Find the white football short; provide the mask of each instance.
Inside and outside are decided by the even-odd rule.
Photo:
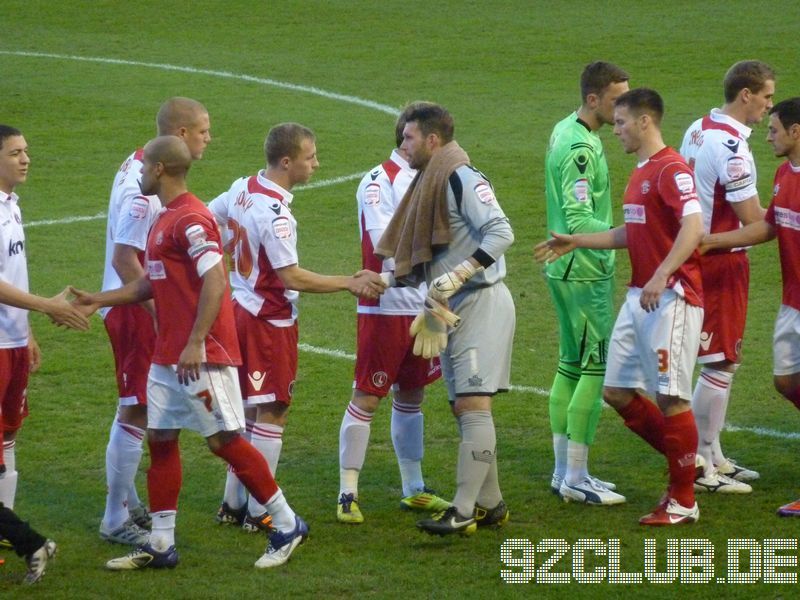
[[[147,389],[148,401],[148,429],[192,429],[207,437],[221,431],[244,431],[245,423],[237,367],[201,364],[199,380],[184,385],[178,382],[175,365],[164,365],[152,364],[149,372]]]
[[[698,349],[703,320],[703,309],[689,304],[672,289],[666,289],[661,296],[658,310],[648,313],[640,305],[641,288],[630,288],[616,321],[610,343],[604,385],[610,387],[645,390],[651,395],[657,393],[662,395],[679,397],[687,401],[691,399],[693,391],[692,380]]]
[[[773,342],[773,371],[775,376],[782,376],[800,373],[800,312],[792,307],[782,304],[775,323]]]

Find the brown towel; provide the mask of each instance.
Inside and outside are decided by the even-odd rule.
[[[421,265],[433,258],[433,247],[450,244],[451,238],[447,208],[447,193],[448,179],[455,169],[471,162],[468,156],[454,139],[433,153],[426,168],[417,173],[375,249],[375,254],[384,258],[395,257],[395,278],[416,284],[421,281]]]

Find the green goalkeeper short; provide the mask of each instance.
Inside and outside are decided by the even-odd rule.
[[[614,323],[613,294],[614,282],[613,278],[594,281],[566,281],[548,278],[548,286],[553,299],[559,324],[560,336],[560,344],[559,353],[560,361],[585,366],[591,361],[597,365],[604,365],[609,342]]]

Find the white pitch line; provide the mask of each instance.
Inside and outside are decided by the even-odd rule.
[[[26,228],[40,226],[59,225],[105,219],[107,215],[104,211],[94,215],[76,216],[59,219],[48,219],[29,222],[22,225]],[[353,174],[332,178],[301,186],[297,186],[294,190],[299,192],[331,186],[361,178],[366,172],[359,172]]]
[[[751,427],[739,426],[727,423],[724,428],[725,431],[732,432],[741,432],[752,433],[761,437],[769,437],[781,439],[796,440],[800,440],[800,433],[790,432],[786,432],[760,427]]]
[[[161,63],[153,63],[101,57],[95,57],[36,52],[0,50],[0,55],[19,56],[37,58],[46,58],[117,65],[133,66],[225,78],[260,84],[293,91],[306,93],[365,107],[385,113],[396,117],[400,112],[397,108],[369,100],[354,96],[327,91],[313,86],[309,86],[225,71],[197,68]]]

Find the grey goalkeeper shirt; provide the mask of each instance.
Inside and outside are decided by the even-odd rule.
[[[452,270],[466,259],[474,255],[479,249],[485,268],[464,284],[464,289],[487,286],[502,280],[507,272],[503,255],[506,249],[513,243],[514,235],[508,219],[496,199],[492,185],[481,172],[468,164],[456,169],[450,176],[447,194],[449,224],[452,240],[449,245],[434,253],[433,259],[425,265],[425,277],[428,284],[437,277]],[[488,265],[484,264],[489,257],[495,261]]]

